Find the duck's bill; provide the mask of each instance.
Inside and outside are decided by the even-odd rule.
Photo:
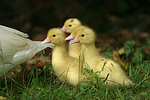
[[[51,43],[52,42],[48,39],[50,38],[46,38],[41,44]]]
[[[66,27],[62,27],[61,29],[63,32],[67,32],[68,31],[64,28]]]
[[[73,40],[74,39],[73,35],[69,35],[69,36],[64,39],[66,40]]]
[[[81,42],[76,38],[75,38],[68,43],[70,44],[77,43]]]

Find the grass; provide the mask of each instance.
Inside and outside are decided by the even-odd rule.
[[[82,83],[77,87],[75,87],[64,82],[59,82],[55,76],[54,77],[54,72],[50,64],[46,65],[50,68],[42,69],[38,69],[34,68],[32,72],[30,72],[26,69],[23,73],[22,71],[21,77],[15,76],[17,77],[8,82],[5,81],[7,80],[0,80],[0,96],[6,97],[7,99],[12,100],[57,100],[61,99],[69,100],[73,100],[77,99],[82,100],[103,100],[108,99],[133,100],[146,100],[150,99],[150,66],[149,55],[144,57],[142,53],[142,49],[138,50],[141,48],[136,48],[134,53],[133,51],[131,50],[130,56],[128,55],[127,59],[128,63],[130,61],[129,67],[126,71],[125,69],[127,75],[132,79],[135,84],[133,86],[127,87],[126,86],[120,87],[119,86],[113,87],[104,86],[102,82],[96,81],[92,82]],[[128,57],[131,57],[130,60]],[[24,67],[22,68],[25,68],[25,64]],[[146,57],[145,61],[144,59]]]

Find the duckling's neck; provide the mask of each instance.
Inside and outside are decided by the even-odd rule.
[[[95,43],[90,43],[92,44],[85,44],[86,47],[85,48],[84,54],[85,58],[90,59],[95,59],[95,58],[100,56],[99,52],[98,51],[95,46]]]
[[[55,46],[52,51],[52,60],[55,59],[60,59],[58,60],[65,58],[63,57],[68,57],[67,51],[66,50],[65,43],[61,43],[63,44],[55,45]]]
[[[69,44],[69,55],[73,57],[78,57],[79,56],[80,44],[81,43],[77,43],[73,44]]]

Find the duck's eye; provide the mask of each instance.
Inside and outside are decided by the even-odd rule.
[[[57,36],[55,35],[54,33],[53,37]]]
[[[82,34],[81,37],[84,37],[84,34]]]
[[[71,25],[70,23],[69,27],[73,26]]]

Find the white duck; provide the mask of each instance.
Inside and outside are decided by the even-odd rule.
[[[100,71],[99,76],[99,77],[104,78],[108,77],[107,78],[106,83],[107,81],[108,85],[118,85],[116,84],[127,85],[132,84],[132,81],[127,77],[122,69],[118,63],[113,61],[113,60],[106,58],[102,57],[98,52],[95,46],[95,38],[96,38],[95,34],[93,30],[89,28],[84,28],[86,29],[80,30],[78,31],[75,38],[71,41],[69,42],[72,43],[78,43],[85,44],[85,50],[84,55],[85,61],[88,67],[90,67],[91,70],[92,68],[95,72]]]
[[[8,72],[10,70],[15,66],[27,61],[28,60],[32,58],[35,54],[44,49],[48,47],[53,48],[54,46],[55,45],[50,43],[43,45],[40,43],[43,41],[32,41],[29,39],[27,38],[30,37],[26,34],[15,29],[0,25],[0,77],[4,75],[4,73]]]

